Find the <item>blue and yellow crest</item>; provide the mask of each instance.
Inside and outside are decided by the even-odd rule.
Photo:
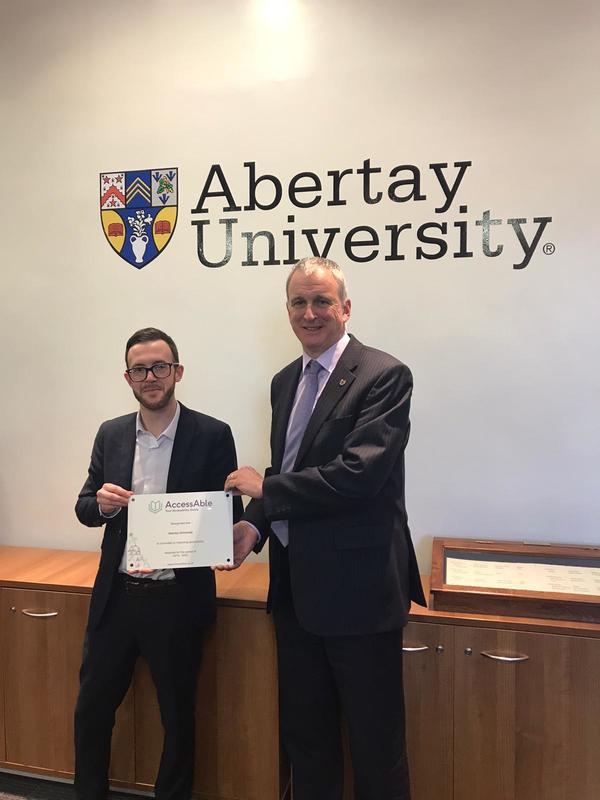
[[[178,168],[105,173],[100,173],[100,205],[103,230],[109,244],[123,259],[140,270],[157,257],[164,249],[173,235],[177,218],[178,188]]]

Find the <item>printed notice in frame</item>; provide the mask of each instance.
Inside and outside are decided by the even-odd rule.
[[[127,560],[127,570],[133,572],[143,569],[168,569],[233,564],[233,513],[231,492],[214,492],[171,493],[161,494],[142,494],[131,496],[128,507]]]

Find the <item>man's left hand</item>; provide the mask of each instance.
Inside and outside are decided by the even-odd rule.
[[[254,499],[258,499],[262,498],[263,477],[253,468],[248,466],[244,466],[233,472],[227,477],[224,488],[225,491],[230,491],[236,495],[245,495]]]

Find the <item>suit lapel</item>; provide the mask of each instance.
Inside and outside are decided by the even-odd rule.
[[[167,481],[167,492],[175,492],[182,484],[182,476],[185,465],[188,459],[188,454],[194,443],[195,423],[192,415],[187,408],[180,403],[180,414],[173,446],[170,463]]]
[[[276,473],[280,472],[285,446],[287,427],[301,373],[302,363],[302,357],[291,364],[289,368],[289,374],[282,378],[283,385],[273,410],[273,428],[272,432],[273,468]]]
[[[113,466],[111,473],[115,484],[129,490],[131,488],[133,464],[135,452],[136,438],[136,419],[137,415],[134,412],[125,422],[122,429],[117,432],[118,440],[110,450],[114,453]]]
[[[307,426],[296,458],[295,467],[301,464],[323,422],[329,417],[335,407],[346,393],[355,379],[355,370],[359,360],[359,351],[362,346],[353,336],[339,360],[316,404]]]

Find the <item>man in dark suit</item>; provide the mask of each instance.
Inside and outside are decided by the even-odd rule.
[[[408,368],[390,355],[363,345],[344,330],[351,310],[343,274],[335,263],[318,257],[299,261],[287,282],[287,308],[291,327],[303,346],[303,355],[274,376],[271,389],[272,413],[271,445],[272,461],[263,478],[252,467],[243,467],[229,476],[224,487],[254,498],[234,530],[236,566],[255,547],[270,543],[270,584],[268,604],[273,614],[278,645],[281,732],[292,765],[294,800],[342,800],[343,774],[339,709],[347,719],[354,774],[355,800],[404,800],[410,796],[404,730],[404,705],[402,679],[402,631],[412,599],[424,603],[404,502],[404,451],[408,438],[412,377]]]
[[[214,572],[208,567],[128,573],[125,555],[128,501],[133,494],[222,490],[226,475],[236,467],[235,447],[230,429],[224,422],[188,409],[175,400],[175,386],[184,375],[175,343],[166,333],[152,327],[138,331],[127,341],[125,378],[139,403],[139,411],[102,423],[95,440],[88,475],[75,507],[80,522],[92,527],[106,524],[98,573],[93,588],[80,677],[80,688],[75,715],[75,788],[79,800],[106,800],[111,737],[116,711],[128,690],[138,654],[147,660],[156,688],[166,738],[154,791],[158,800],[190,800],[193,783],[195,692],[204,629],[214,620],[216,611]],[[233,518],[240,519],[241,501],[236,497]]]

